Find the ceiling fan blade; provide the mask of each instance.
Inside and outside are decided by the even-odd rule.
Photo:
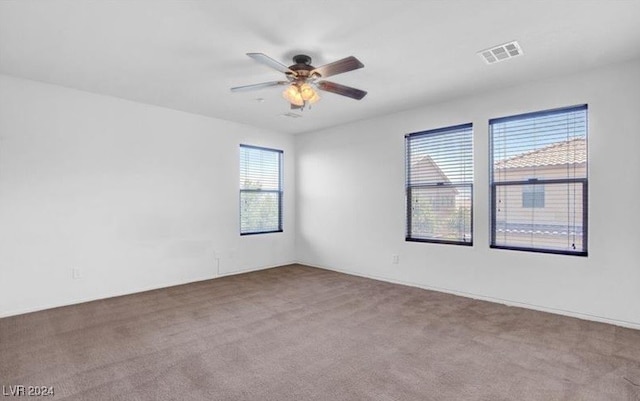
[[[247,57],[248,56],[252,58],[256,61],[262,64],[281,72],[286,73],[290,73],[295,75],[295,72],[283,64],[277,61],[262,53],[247,53]]]
[[[277,86],[286,85],[290,83],[289,81],[270,81],[272,82],[267,82],[256,84],[234,87],[230,89],[233,92],[238,92],[255,90],[270,87]]]
[[[365,67],[356,57],[350,56],[343,59],[321,66],[312,70],[310,75],[317,74],[324,78],[358,69]]]
[[[351,98],[358,100],[361,100],[367,93],[366,91],[328,81],[317,81],[317,87],[321,90],[334,93]]]

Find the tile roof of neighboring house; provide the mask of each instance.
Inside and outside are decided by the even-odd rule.
[[[570,140],[556,143],[547,146],[536,150],[524,153],[502,160],[495,162],[496,168],[500,169],[534,167],[585,163],[587,159],[586,139],[582,138],[575,138]]]

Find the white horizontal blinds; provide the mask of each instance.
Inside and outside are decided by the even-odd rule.
[[[491,166],[492,192],[492,246],[537,251],[586,255],[587,251],[587,105],[490,120],[492,160]]]
[[[262,148],[245,145],[240,145],[240,234],[253,234],[282,231],[282,151],[278,150]]]
[[[406,135],[406,157],[407,226],[406,240],[453,243],[470,245],[472,241],[472,189],[473,179],[472,124],[456,126]]]

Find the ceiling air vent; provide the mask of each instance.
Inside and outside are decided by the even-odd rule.
[[[479,55],[484,59],[487,64],[492,64],[512,58],[523,54],[522,50],[520,46],[517,41],[514,41],[503,44],[478,52]]]
[[[291,118],[298,118],[302,117],[302,115],[291,112],[286,112],[288,113],[281,114],[281,116]]]

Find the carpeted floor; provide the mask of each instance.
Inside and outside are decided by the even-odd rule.
[[[0,319],[0,383],[5,393],[16,385],[54,386],[55,400],[350,400],[485,400],[489,401],[510,400],[640,400],[640,331],[489,303],[296,265],[278,268]]]

